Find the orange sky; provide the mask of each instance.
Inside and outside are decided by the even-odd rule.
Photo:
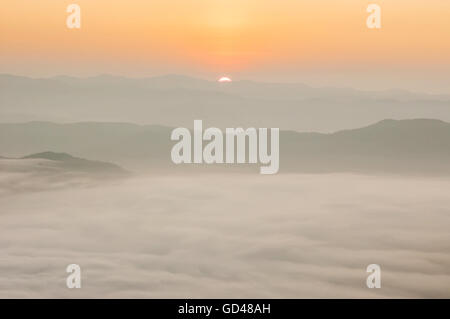
[[[410,81],[424,72],[437,81],[435,85],[446,87],[450,67],[450,0],[383,0],[373,1],[351,0],[169,0],[38,0],[15,0],[1,5],[0,16],[0,72],[40,76],[60,74],[87,75],[101,73],[112,73],[133,76],[145,76],[166,73],[180,73],[206,77],[228,74],[238,77],[271,80],[291,80],[308,78],[321,84],[331,84],[335,81],[350,85],[372,72],[372,79],[399,77],[396,81]],[[382,30],[371,30],[366,27],[366,8],[369,3],[378,3],[382,9]],[[67,6],[70,2],[81,5],[82,23],[80,30],[68,29],[65,24]]]

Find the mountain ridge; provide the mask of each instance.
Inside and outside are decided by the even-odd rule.
[[[384,120],[365,127],[328,133],[300,132],[280,130],[280,172],[337,172],[346,171],[369,172],[387,172],[450,173],[450,123],[444,121],[431,119],[413,119],[409,120]],[[99,161],[114,162],[122,166],[140,170],[177,169],[186,168],[190,165],[177,166],[171,162],[170,153],[175,142],[170,140],[171,128],[167,126],[107,123],[82,123],[60,124],[45,122],[32,122],[19,124],[0,124],[0,149],[4,156],[15,156],[26,153],[39,153],[44,149],[53,150]],[[211,126],[206,121],[204,129]]]
[[[217,80],[213,80],[181,74],[166,74],[150,76],[137,77],[133,77],[111,74],[101,74],[89,76],[80,76],[58,75],[43,77],[31,77],[6,73],[0,73],[0,79],[4,78],[9,79],[36,80],[48,80],[71,81],[96,80],[115,81],[119,80],[135,82],[144,82],[148,81],[161,82],[189,82],[187,81],[213,84],[218,87],[226,85],[232,85],[238,83],[244,84],[273,86],[281,86],[300,87],[312,89],[339,90],[349,91],[372,94],[375,93],[390,93],[412,95],[420,95],[432,97],[440,97],[450,100],[450,94],[443,94],[429,93],[396,88],[372,90],[357,89],[350,87],[322,86],[312,86],[302,82],[260,81],[245,79],[235,80],[230,83],[218,83]]]
[[[189,126],[196,119],[207,120],[211,126],[224,127],[278,127],[284,130],[330,132],[355,127],[362,127],[386,118],[400,119],[415,118],[438,118],[450,122],[450,96],[431,95],[412,93],[397,90],[383,91],[362,91],[346,88],[316,88],[294,83],[269,83],[250,81],[237,81],[225,83],[173,76],[158,77],[146,79],[131,79],[119,77],[105,76],[78,79],[66,77],[43,79],[35,79],[10,76],[0,76],[0,118],[5,122],[47,121],[68,123],[92,121],[97,122],[126,122],[142,124],[154,123],[165,126]]]

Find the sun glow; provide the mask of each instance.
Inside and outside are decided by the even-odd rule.
[[[231,78],[224,76],[222,77],[217,81],[220,82],[232,82]]]

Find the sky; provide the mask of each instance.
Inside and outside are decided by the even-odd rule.
[[[39,77],[58,75],[88,76],[105,73],[137,77],[176,73],[211,79],[226,75],[236,80],[247,79],[269,82],[302,82],[316,86],[355,87],[365,89],[401,88],[434,93],[450,93],[450,0],[373,0],[325,0],[317,1],[295,0],[152,0],[95,0],[42,0],[38,1],[16,0],[2,5],[0,12],[0,72]],[[375,2],[381,6],[381,29],[370,29],[366,27],[367,5]],[[68,29],[66,8],[71,2],[81,6],[81,29]]]

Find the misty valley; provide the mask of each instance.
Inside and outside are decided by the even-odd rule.
[[[447,297],[450,278],[449,228],[450,224],[450,127],[448,115],[449,98],[406,93],[345,91],[312,88],[296,85],[281,85],[242,82],[212,83],[173,76],[135,80],[106,76],[87,79],[31,79],[1,76],[2,119],[9,122],[0,123],[0,234],[2,269],[0,297],[15,298],[132,298],[390,298]],[[68,289],[65,284],[67,265],[79,265],[83,275],[81,288]],[[381,266],[381,289],[366,287],[367,265]],[[260,172],[274,173],[263,177]]]

